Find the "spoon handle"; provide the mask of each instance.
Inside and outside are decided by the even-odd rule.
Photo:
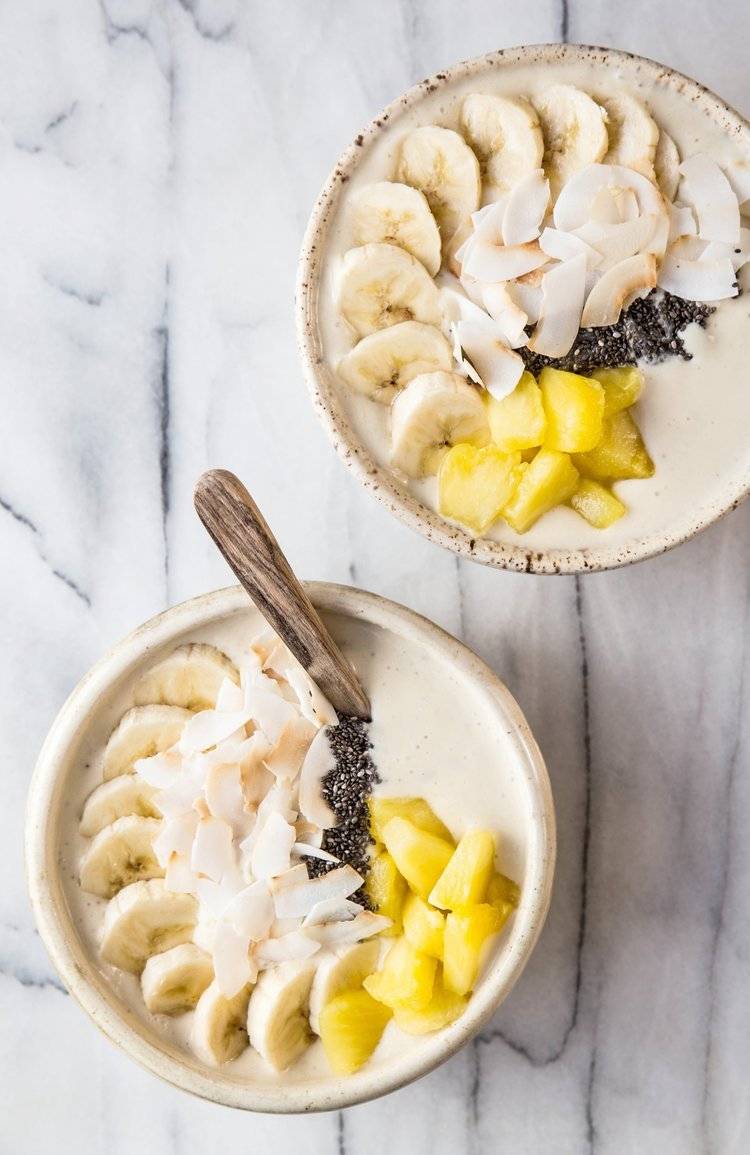
[[[236,476],[227,470],[209,470],[198,479],[194,495],[195,508],[209,534],[260,612],[296,657],[338,712],[370,719],[370,703],[351,665],[337,646],[290,566],[255,502]]]

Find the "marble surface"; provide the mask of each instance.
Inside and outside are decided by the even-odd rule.
[[[310,204],[338,152],[377,108],[412,82],[449,63],[499,46],[564,38],[633,49],[684,69],[750,113],[746,55],[750,8],[740,0],[713,6],[697,0],[599,0],[365,0],[271,3],[249,0],[17,0],[0,7],[0,387],[3,399],[0,516],[3,661],[0,666],[1,772],[0,842],[9,861],[0,895],[0,1152],[15,1155],[75,1151],[113,1155],[305,1150],[313,1155],[441,1155],[543,1151],[563,1155],[739,1155],[750,1150],[747,1072],[750,1059],[749,777],[746,697],[750,504],[679,551],[632,569],[573,580],[483,571],[431,546],[391,519],[347,474],[318,427],[303,389],[294,348],[292,302],[296,255]],[[241,472],[302,575],[359,584],[412,605],[466,640],[502,674],[526,711],[548,760],[558,809],[560,852],[553,908],[536,956],[489,1031],[433,1075],[381,1102],[315,1118],[252,1117],[202,1103],[159,1083],[111,1048],[61,988],[34,929],[22,873],[22,816],[29,776],[46,728],[76,680],[111,642],[168,604],[227,581],[227,573],[192,514],[191,487],[198,472],[213,464]]]

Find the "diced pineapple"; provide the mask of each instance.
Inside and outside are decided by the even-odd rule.
[[[546,420],[540,389],[531,373],[525,371],[515,389],[500,401],[487,392],[486,399],[487,415],[493,443],[506,453],[521,451],[540,446],[544,439]]]
[[[425,1008],[417,1011],[398,1007],[394,1012],[394,1021],[399,1028],[408,1034],[419,1035],[429,1033],[447,1026],[462,1014],[467,1004],[466,997],[457,995],[445,987],[439,970],[435,979],[432,998]]]
[[[603,368],[592,371],[592,376],[599,381],[604,390],[604,414],[605,418],[633,405],[639,398],[643,388],[644,380],[643,374],[637,366],[630,365],[614,368]]]
[[[416,894],[410,894],[405,901],[403,911],[403,927],[404,935],[415,948],[437,959],[442,959],[445,916],[439,911],[432,908]]]
[[[342,992],[326,1004],[320,1013],[319,1022],[321,1039],[327,1059],[334,1073],[344,1075],[350,1074],[359,1069],[370,1057],[376,1048],[392,1013],[390,1008],[375,999],[364,988]]]
[[[520,534],[524,533],[545,513],[557,505],[566,502],[575,490],[580,476],[567,454],[543,448],[529,464],[513,496],[503,511],[503,515],[512,528]]]
[[[371,833],[376,842],[383,843],[383,829],[388,821],[395,816],[405,818],[419,828],[453,843],[452,835],[446,825],[440,820],[426,801],[419,797],[380,797],[372,795],[368,800]]]
[[[459,995],[465,995],[473,989],[479,972],[482,950],[487,939],[498,932],[508,918],[492,904],[479,904],[462,913],[452,912],[447,915],[444,940],[444,981],[447,988]]]
[[[597,445],[602,435],[602,421],[604,409],[604,389],[598,381],[573,373],[546,367],[540,373],[539,381],[547,423],[545,437],[545,446],[550,449],[568,453],[587,451]]]
[[[366,978],[363,985],[373,998],[391,1007],[406,1007],[413,1010],[420,1010],[427,1006],[432,996],[437,960],[414,948],[407,938],[403,937],[396,940],[387,955],[382,969]]]
[[[500,515],[501,511],[513,492],[520,478],[519,468],[520,454],[506,454],[493,444],[479,449],[469,444],[460,443],[454,446],[443,457],[438,474],[438,506],[441,514],[483,535]]]
[[[646,448],[637,425],[629,412],[624,410],[605,419],[602,440],[593,450],[573,456],[574,466],[586,477],[600,481],[649,478],[654,474],[654,466]]]
[[[383,840],[397,867],[411,888],[425,900],[453,854],[454,846],[444,839],[419,828],[406,819],[397,816],[388,820],[383,829]]]
[[[407,892],[407,882],[399,872],[393,859],[387,851],[382,851],[376,855],[370,866],[365,885],[365,891],[374,909],[392,921],[392,926],[383,932],[387,936],[401,933],[402,910]]]
[[[492,877],[488,886],[486,900],[490,904],[498,906],[502,909],[507,905],[516,909],[520,900],[520,889],[517,883],[498,871]]]
[[[452,857],[429,895],[429,901],[433,906],[454,911],[461,910],[484,902],[489,882],[493,872],[495,849],[494,838],[490,832],[483,830],[469,830],[462,836]]]
[[[623,516],[627,511],[626,506],[608,489],[598,482],[584,478],[580,480],[576,490],[570,499],[570,504],[575,511],[595,528],[602,529],[608,528]]]

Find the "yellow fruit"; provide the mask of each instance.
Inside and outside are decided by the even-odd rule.
[[[416,894],[409,894],[403,907],[403,929],[405,937],[415,948],[437,959],[442,959],[445,916],[439,911],[432,908]]]
[[[573,464],[586,477],[599,481],[648,478],[654,475],[654,465],[647,451],[637,425],[628,411],[624,410],[605,419],[602,439],[596,447],[588,452],[574,455]]]
[[[567,454],[554,451],[544,447],[531,461],[522,477],[515,493],[503,511],[503,515],[512,528],[519,533],[524,533],[544,514],[555,506],[568,500],[577,486],[579,475]]]
[[[467,1004],[467,999],[447,989],[443,984],[442,977],[438,971],[435,981],[431,1000],[424,1009],[416,1011],[398,1007],[394,1012],[394,1021],[399,1028],[408,1034],[419,1035],[429,1033],[447,1026],[461,1015]]]
[[[383,843],[383,828],[392,817],[400,817],[405,818],[419,828],[427,831],[452,843],[453,839],[447,826],[440,820],[426,801],[418,797],[382,797],[370,796],[368,803],[370,815],[370,826],[373,837],[377,842]]]
[[[489,882],[493,872],[495,848],[493,834],[483,830],[469,830],[460,840],[452,857],[429,895],[429,901],[433,906],[450,910],[462,910],[484,902]]]
[[[643,388],[644,380],[643,374],[637,366],[621,366],[623,367],[597,369],[592,372],[592,377],[599,381],[604,390],[604,418],[608,417],[634,404],[639,398]]]
[[[485,533],[497,518],[516,487],[520,478],[520,455],[516,453],[508,455],[492,444],[479,449],[469,444],[457,444],[444,455],[438,474],[438,506],[441,514],[481,534]]]
[[[524,372],[516,388],[505,399],[497,400],[488,393],[486,397],[487,415],[493,443],[507,454],[540,446],[543,442],[546,426],[546,420],[541,392],[533,376],[528,372]]]
[[[364,980],[364,987],[374,998],[392,1008],[404,1007],[414,1010],[420,1010],[427,1006],[432,996],[437,960],[414,948],[406,937],[397,939],[387,955],[382,969]]]
[[[547,423],[545,437],[545,446],[550,449],[568,453],[588,451],[597,445],[602,435],[602,422],[604,410],[604,389],[598,381],[573,373],[546,367],[541,372],[539,381]]]
[[[570,505],[575,511],[595,528],[604,529],[610,526],[618,520],[627,512],[627,508],[612,492],[597,481],[586,479],[581,479],[576,490],[570,499]]]
[[[392,1014],[391,1009],[373,998],[366,990],[358,989],[341,993],[332,999],[321,1011],[319,1021],[320,1033],[326,1057],[334,1073],[343,1075],[350,1074],[359,1069],[373,1053]]]
[[[479,904],[462,913],[452,912],[447,915],[444,940],[444,981],[447,988],[459,995],[465,995],[473,989],[479,971],[482,948],[487,940],[501,929],[507,918],[492,904]]]
[[[392,920],[392,926],[382,933],[388,935],[400,934],[402,910],[407,891],[406,881],[398,871],[393,858],[385,851],[378,853],[372,862],[366,880],[365,891],[375,910],[380,914]]]
[[[517,883],[498,871],[491,877],[487,890],[486,901],[503,909],[507,904],[512,908],[517,908],[520,900],[520,889]]]
[[[453,845],[442,838],[420,829],[406,819],[397,816],[389,820],[383,829],[383,840],[398,869],[412,889],[422,897],[426,899],[453,853]]]

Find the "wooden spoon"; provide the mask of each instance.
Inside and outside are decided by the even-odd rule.
[[[194,504],[201,521],[260,612],[281,638],[338,712],[369,720],[371,715],[369,701],[351,665],[338,648],[290,566],[252,497],[234,474],[225,470],[209,470],[200,477],[195,487]]]

